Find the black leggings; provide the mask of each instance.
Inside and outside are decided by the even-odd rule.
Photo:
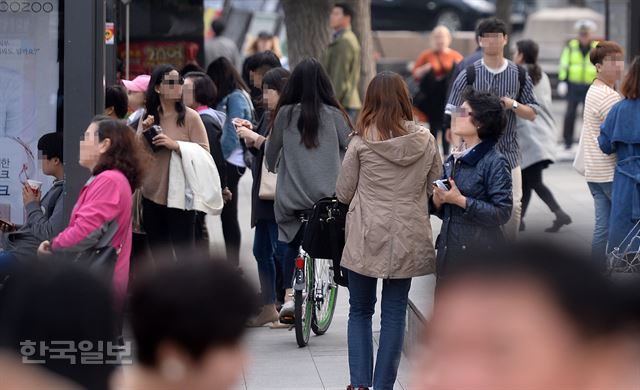
[[[524,217],[532,195],[532,191],[535,191],[536,193],[550,209],[553,212],[557,212],[560,208],[549,188],[543,183],[543,178],[542,171],[548,167],[548,162],[540,162],[522,170],[523,189],[522,208],[522,217]]]
[[[232,194],[232,200],[225,204],[221,216],[223,234],[225,242],[226,252],[227,259],[234,265],[239,266],[239,258],[241,242],[241,232],[238,220],[238,184],[241,176],[245,173],[246,169],[227,163],[227,185]]]
[[[147,234],[147,239],[153,257],[156,261],[167,257],[167,249],[172,250],[177,258],[179,260],[193,250],[194,245],[195,225],[195,212],[176,209],[157,204],[143,197],[143,222],[144,228]]]

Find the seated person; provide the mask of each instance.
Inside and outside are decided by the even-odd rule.
[[[25,224],[11,232],[0,233],[0,258],[12,258],[20,260],[36,257],[39,244],[43,241],[50,240],[63,230],[65,224],[62,207],[64,180],[63,155],[63,138],[62,133],[49,133],[41,137],[38,142],[38,149],[41,156],[42,170],[45,175],[54,176],[55,180],[52,187],[41,199],[40,191],[34,192],[26,182],[23,191],[23,199],[27,216]]]

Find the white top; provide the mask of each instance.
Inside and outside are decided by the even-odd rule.
[[[581,134],[584,150],[585,175],[587,182],[600,183],[606,183],[614,181],[613,180],[617,156],[615,154],[607,155],[602,152],[599,146],[598,139],[600,132],[600,127],[604,122],[612,106],[623,99],[616,91],[599,80],[595,80],[589,89],[586,96],[584,107],[584,114],[582,136]]]
[[[242,148],[241,147],[233,150],[230,156],[225,160],[228,162],[234,165],[242,168],[246,167],[246,165],[244,161],[244,152]]]
[[[495,75],[499,74],[503,72],[507,69],[508,65],[508,61],[505,59],[503,59],[503,64],[498,68],[497,69],[491,68],[485,63],[484,59],[482,59],[481,62],[484,67],[491,73]]]

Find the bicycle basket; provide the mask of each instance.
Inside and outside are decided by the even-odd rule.
[[[640,221],[638,221],[618,247],[615,247],[611,253],[607,256],[609,274],[619,274],[640,273]]]

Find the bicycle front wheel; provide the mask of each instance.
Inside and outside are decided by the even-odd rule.
[[[314,262],[315,289],[314,293],[313,318],[311,326],[313,331],[316,335],[322,335],[327,331],[332,321],[336,305],[338,290],[338,286],[334,281],[334,273],[331,260],[316,260]]]
[[[313,304],[312,300],[314,277],[314,264],[313,259],[306,257],[304,260],[303,272],[305,277],[303,290],[296,289],[294,295],[294,324],[297,343],[299,347],[305,347],[307,344],[310,336],[313,313]]]

